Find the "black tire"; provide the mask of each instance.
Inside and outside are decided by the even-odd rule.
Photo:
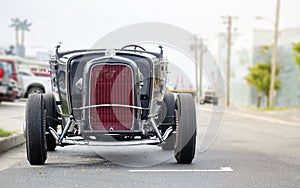
[[[33,165],[42,165],[44,164],[47,157],[47,151],[46,136],[45,132],[46,128],[46,114],[44,102],[43,97],[42,95],[34,94],[29,96],[26,107],[26,142],[27,158],[30,164]]]
[[[34,94],[43,94],[44,92],[44,90],[42,88],[34,86],[35,87],[32,87],[28,90],[27,95],[29,98],[29,95]]]
[[[174,94],[172,93],[165,93],[163,101],[164,103],[163,109],[163,113],[161,114],[165,114],[164,119],[162,123],[162,126],[164,126],[164,130],[162,130],[163,132],[164,133],[167,128],[171,126],[173,126],[173,129],[176,129],[175,116],[175,101]],[[163,150],[173,150],[175,146],[175,133],[171,133],[167,139],[161,145]]]
[[[49,127],[53,128],[56,132],[57,130],[57,125],[58,125],[57,121],[57,117],[56,104],[55,99],[52,93],[46,93],[45,95],[44,93],[44,98],[46,110],[46,129],[47,135],[46,133],[47,145],[47,150],[50,151],[54,151],[56,147],[56,140],[50,132],[50,131]]]
[[[174,153],[177,163],[184,164],[190,164],[193,160],[195,155],[196,143],[196,115],[195,104],[190,94],[181,94],[177,96],[176,105],[176,110],[177,108],[176,119],[177,124],[176,133],[176,141]]]

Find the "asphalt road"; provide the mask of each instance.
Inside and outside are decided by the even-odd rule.
[[[0,127],[9,130],[18,132],[22,132],[23,128],[24,112],[25,107],[26,105],[26,101],[25,99],[21,99],[21,100],[14,102],[1,102],[0,107]]]
[[[251,115],[251,112],[234,109],[230,109],[223,115],[222,109],[215,109],[210,105],[204,106],[198,106],[198,137],[196,158],[192,165],[177,165],[171,153],[163,151],[157,146],[121,147],[112,148],[102,147],[76,146],[58,147],[55,152],[48,152],[48,158],[45,166],[30,166],[26,159],[25,149],[24,145],[0,155],[0,187],[131,187],[300,187],[300,128],[297,124],[297,116],[290,123],[291,117],[288,115],[280,116],[280,114],[264,114],[256,119],[256,114]],[[219,130],[219,134],[213,145],[211,144]],[[24,104],[14,104],[17,109]],[[222,130],[218,125],[223,122]],[[280,121],[273,118],[281,117]]]

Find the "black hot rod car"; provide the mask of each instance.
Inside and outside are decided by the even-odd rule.
[[[30,95],[26,104],[25,127],[27,158],[31,165],[43,165],[47,157],[47,151],[54,151],[57,146],[62,146],[74,144],[112,145],[156,144],[160,145],[164,150],[174,150],[174,155],[178,163],[191,163],[195,155],[196,135],[196,116],[194,100],[190,94],[176,94],[165,92],[166,86],[168,62],[163,55],[163,48],[159,46],[161,52],[157,53],[146,51],[143,47],[136,45],[129,45],[119,49],[95,49],[60,52],[60,46],[57,46],[55,55],[51,56],[50,61],[52,89],[52,93]]]

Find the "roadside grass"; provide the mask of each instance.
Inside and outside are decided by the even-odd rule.
[[[6,137],[10,136],[14,134],[14,132],[10,131],[0,128],[0,137]]]

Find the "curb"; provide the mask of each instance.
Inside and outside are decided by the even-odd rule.
[[[11,136],[4,138],[0,138],[0,153],[4,152],[10,149],[20,145],[24,143],[25,143],[25,139],[24,134],[19,134]]]

